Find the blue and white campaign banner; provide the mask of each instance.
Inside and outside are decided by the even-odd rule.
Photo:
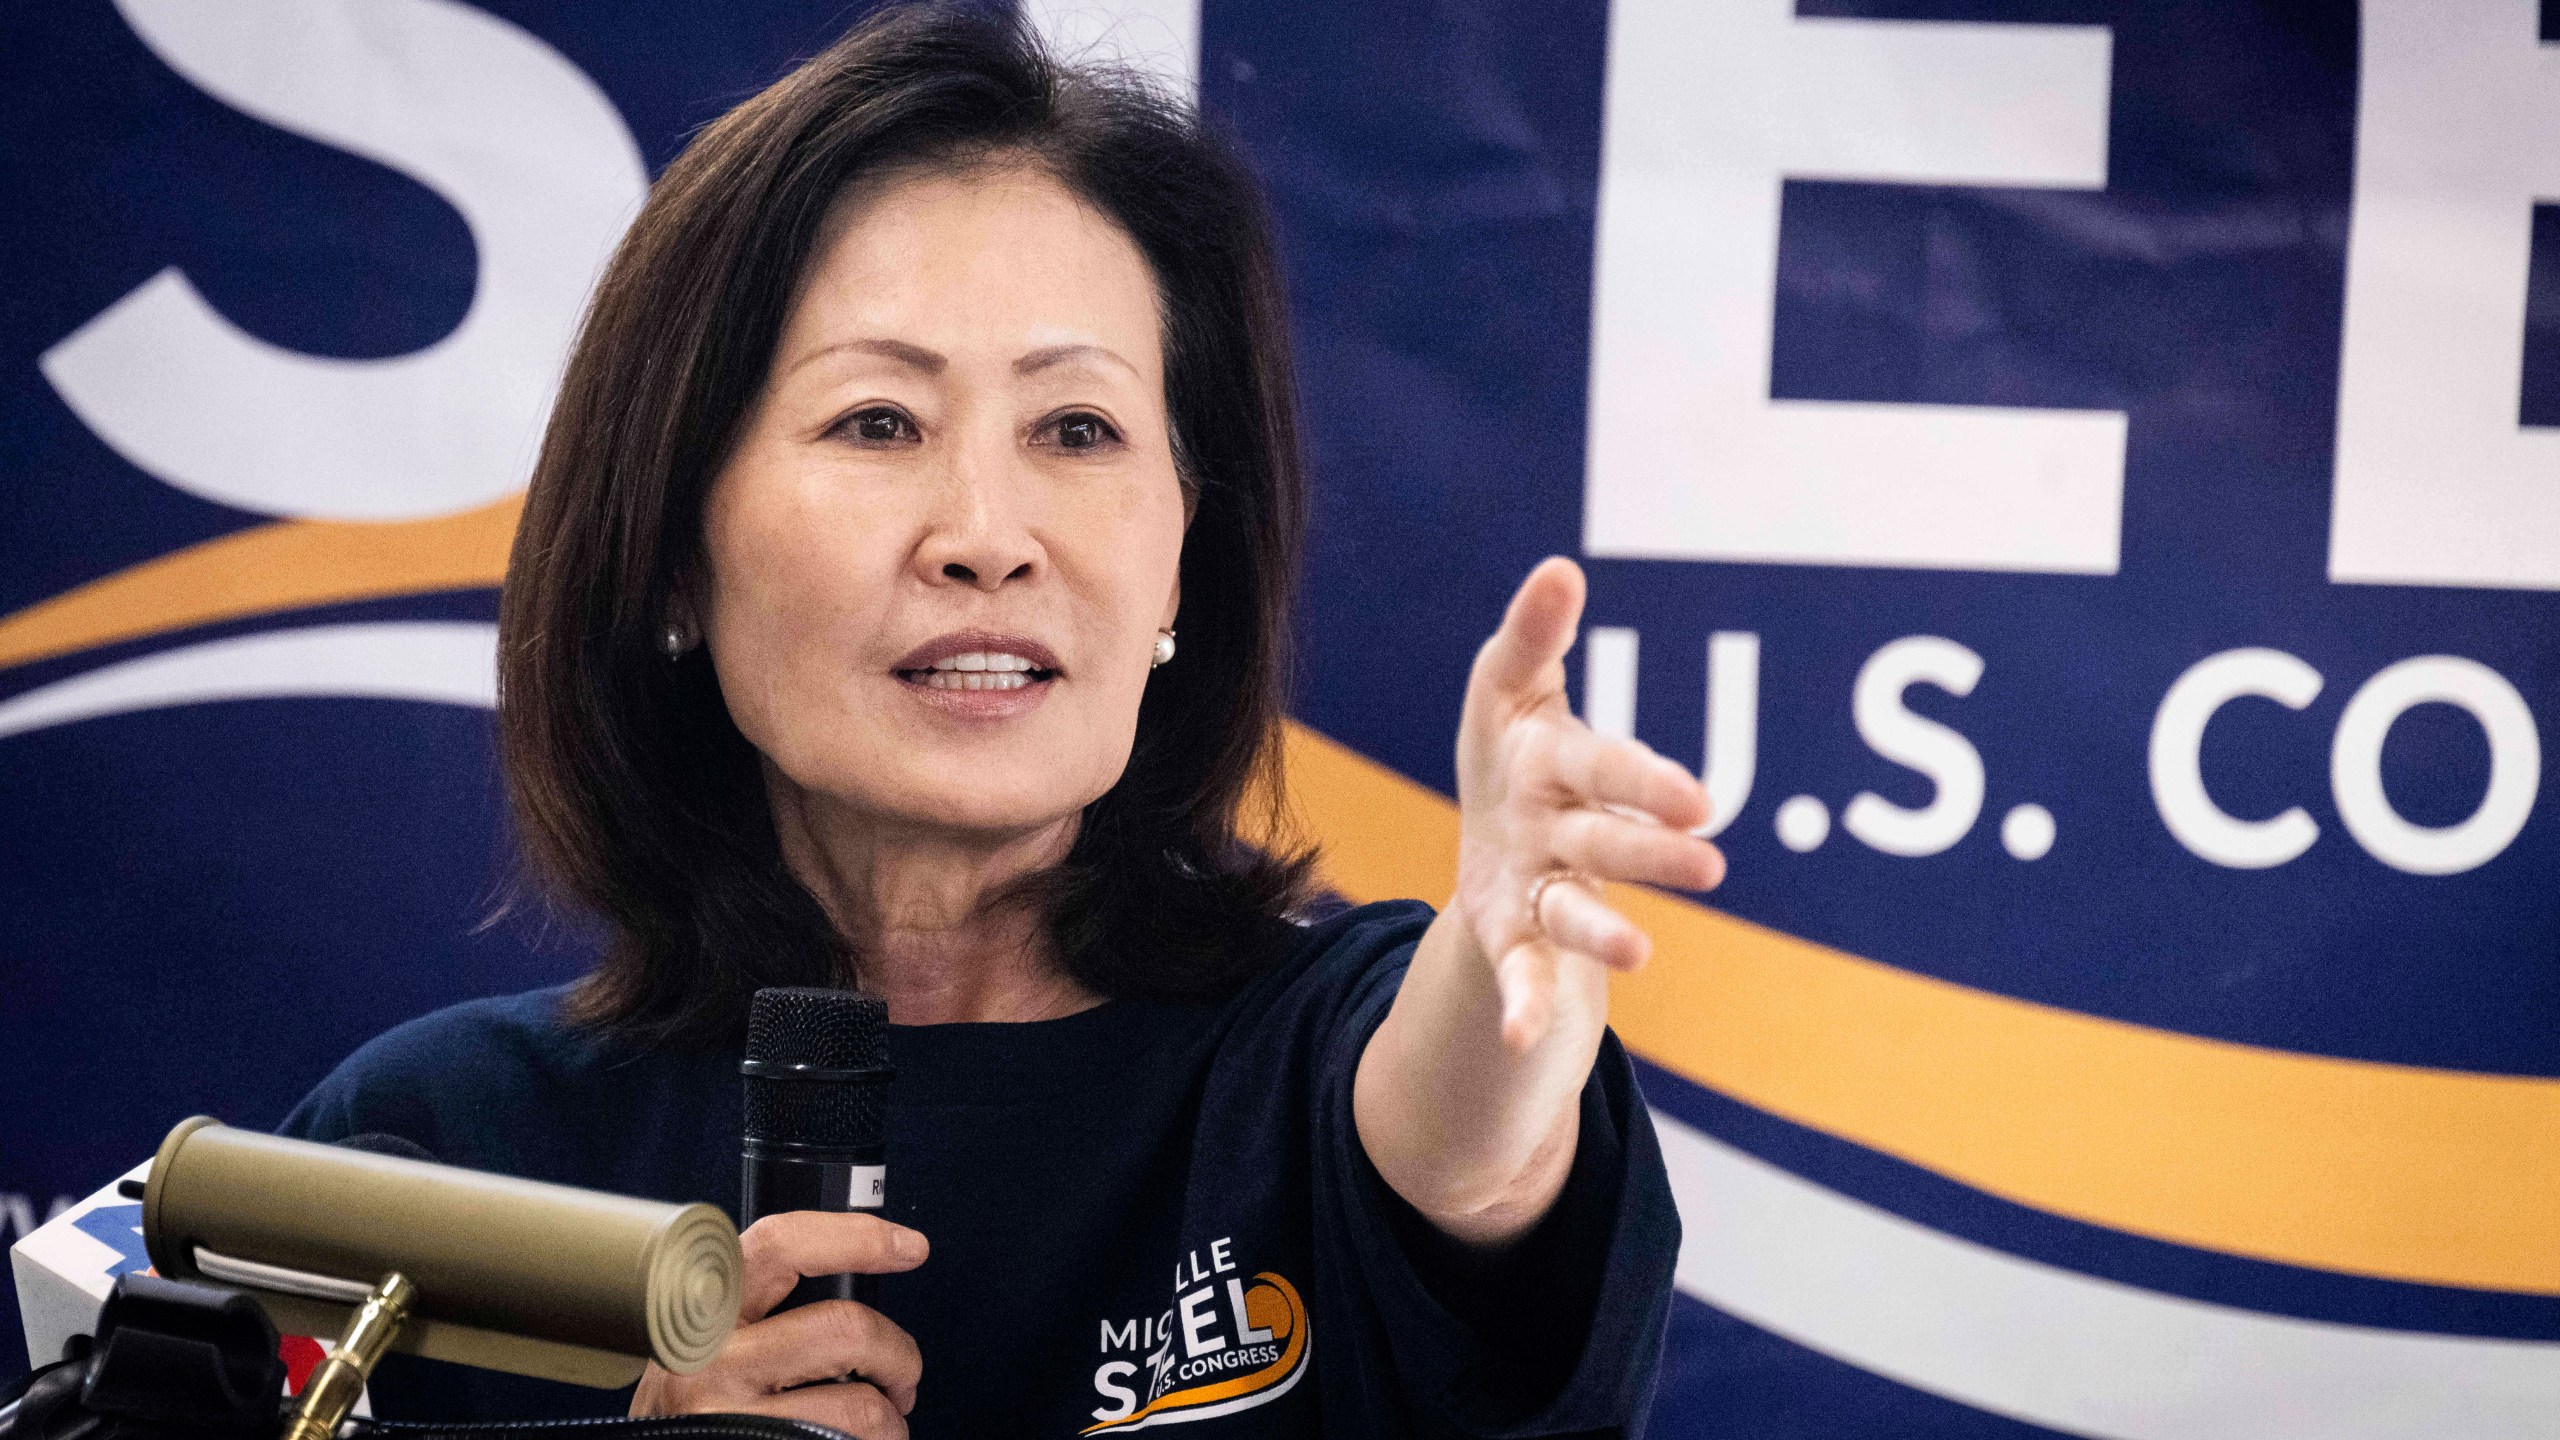
[[[1586,716],[1704,770],[1733,875],[1714,896],[1629,896],[1660,946],[1612,1010],[1642,1064],[1687,1230],[1657,1436],[2477,1440],[2560,1435],[2560,808],[2544,766],[2560,717],[2560,15],[2524,0],[1651,0],[1604,4],[1030,0],[1052,34],[1156,67],[1238,137],[1266,178],[1284,231],[1318,499],[1290,785],[1345,895],[1446,893],[1453,723],[1470,652],[1537,557],[1578,554],[1594,583],[1574,684]],[[575,928],[483,923],[508,874],[489,728],[494,597],[548,388],[598,262],[687,133],[831,38],[855,11],[805,0],[60,0],[0,17],[0,1238],[126,1171],[186,1113],[266,1125],[362,1038],[438,1004],[567,978],[587,953]]]

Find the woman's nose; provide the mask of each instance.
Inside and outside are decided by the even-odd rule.
[[[988,592],[1033,575],[1040,560],[1039,544],[1022,521],[1005,464],[966,456],[956,464],[916,557],[928,582],[957,583]]]
[[[973,556],[979,563],[973,564],[960,560],[945,561],[940,567],[940,573],[946,579],[990,591],[1007,581],[1028,577],[1032,567],[1027,560],[1007,566],[1001,557],[982,554]]]

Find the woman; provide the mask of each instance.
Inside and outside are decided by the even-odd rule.
[[[1178,110],[1122,76],[1056,68],[1014,22],[939,7],[884,13],[705,131],[661,179],[602,281],[549,426],[503,597],[500,732],[512,797],[537,870],[610,932],[601,966],[572,988],[462,1006],[402,1027],[358,1052],[287,1121],[298,1134],[399,1133],[452,1162],[640,1194],[735,1203],[741,1016],[759,985],[851,984],[886,998],[895,1067],[891,1217],[796,1214],[751,1226],[743,1323],[708,1370],[643,1379],[633,1412],[753,1411],[818,1420],[860,1436],[1065,1434],[1209,1420],[1231,1435],[1600,1434],[1639,1424],[1661,1340],[1678,1225],[1627,1062],[1603,1030],[1607,969],[1642,963],[1646,939],[1602,901],[1596,877],[1704,889],[1721,877],[1696,779],[1632,742],[1600,740],[1570,716],[1561,693],[1583,582],[1559,559],[1532,573],[1474,666],[1457,739],[1463,831],[1458,890],[1441,913],[1407,901],[1305,920],[1307,858],[1246,849],[1237,822],[1272,778],[1292,574],[1303,513],[1280,289],[1261,210],[1245,171]],[[768,1314],[798,1275],[883,1274],[879,1309],[839,1301]],[[413,1408],[439,1419],[479,1402],[443,1381]]]

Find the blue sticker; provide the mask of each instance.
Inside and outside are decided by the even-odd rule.
[[[148,1269],[150,1264],[142,1233],[142,1205],[135,1203],[102,1206],[79,1216],[73,1221],[74,1228],[106,1245],[117,1253],[117,1259],[106,1273],[112,1278]]]

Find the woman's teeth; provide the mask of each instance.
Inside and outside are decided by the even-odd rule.
[[[935,668],[924,673],[923,683],[929,688],[960,690],[999,690],[1021,688],[1031,683],[1029,675],[1020,672],[962,673]]]
[[[962,690],[1000,690],[1020,688],[1032,683],[1031,673],[1036,668],[1026,657],[1004,652],[968,652],[941,660],[921,673],[921,682],[930,688]]]
[[[1024,657],[1006,652],[968,652],[938,661],[931,668],[936,671],[987,672],[1027,672],[1035,668],[1029,660]]]

